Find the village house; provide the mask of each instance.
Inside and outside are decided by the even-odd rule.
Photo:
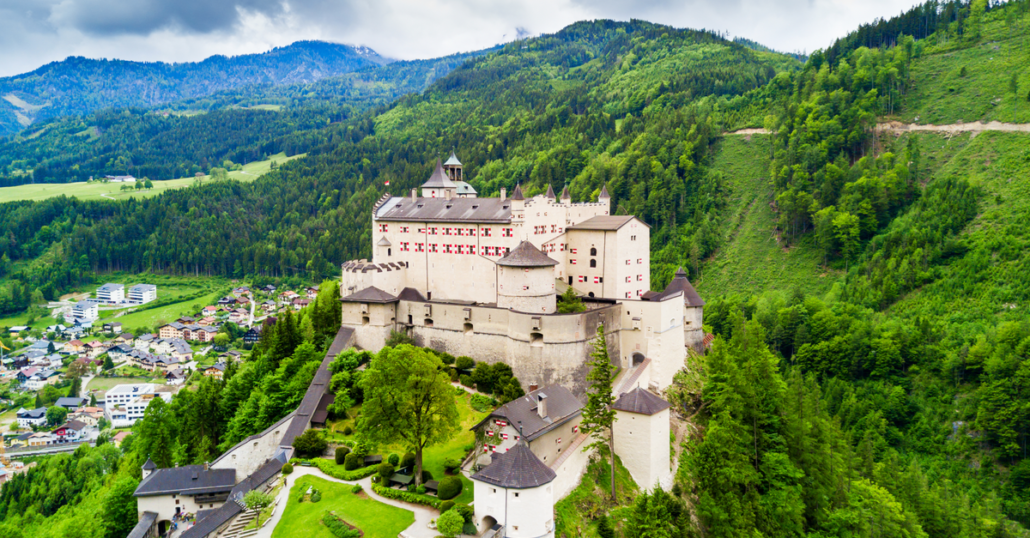
[[[255,325],[248,330],[243,336],[243,341],[245,345],[253,345],[257,343],[260,339],[261,333],[263,326],[261,325]]]
[[[180,338],[172,338],[168,339],[162,339],[155,341],[151,347],[154,354],[167,354],[181,362],[187,362],[191,361],[193,357],[193,353],[192,349],[186,341]]]
[[[266,313],[270,313],[275,311],[278,307],[277,303],[271,300],[267,300],[261,303],[261,307]]]
[[[28,390],[37,391],[48,385],[55,385],[60,379],[61,372],[47,369],[38,371],[25,381],[24,385]]]
[[[134,350],[127,355],[134,365],[145,370],[152,371],[167,371],[168,369],[177,367],[180,361],[174,357],[167,355],[158,355],[137,350]]]
[[[292,300],[293,309],[298,311],[306,307],[311,303],[311,299],[305,299],[300,298]]]
[[[99,421],[104,415],[103,409],[99,407],[90,407],[82,407],[69,415],[68,418],[72,420],[76,420],[85,424],[91,427],[96,427],[99,425]]]
[[[310,299],[315,299],[317,296],[319,292],[319,287],[309,287],[305,289],[306,297]]]
[[[131,333],[122,333],[113,339],[113,344],[122,344],[132,346],[134,341],[134,335]]]
[[[172,368],[174,369],[167,370],[165,374],[165,384],[171,386],[176,386],[180,385],[184,383],[186,379],[186,375],[181,368]]]
[[[22,408],[17,411],[16,416],[19,428],[28,429],[34,426],[42,426],[46,424],[46,413],[47,409],[44,407],[29,410]]]
[[[287,305],[291,304],[293,300],[300,296],[295,292],[290,290],[286,290],[279,294],[279,301],[280,305]]]
[[[184,339],[192,341],[207,342],[213,341],[214,337],[218,332],[218,329],[210,325],[205,325],[200,324],[196,325],[187,326],[184,332]]]
[[[159,337],[162,339],[171,339],[173,338],[184,339],[184,332],[186,329],[186,325],[177,321],[160,327],[158,331]]]
[[[181,514],[188,513],[192,514],[217,508],[226,502],[236,483],[236,469],[214,469],[204,465],[191,465],[171,468],[159,469],[149,458],[142,467],[142,480],[134,493],[138,511],[141,515],[148,512],[154,514],[155,521],[169,524]],[[167,530],[166,526],[158,531]]]
[[[119,344],[108,349],[107,354],[113,360],[111,361],[120,362],[126,360],[130,360],[133,352],[138,352],[139,350],[127,344]]]
[[[80,440],[87,426],[83,422],[76,420],[71,420],[51,431],[55,443],[76,442]]]
[[[226,367],[226,363],[217,363],[213,365],[208,367],[203,370],[203,375],[221,380],[223,377]]]
[[[106,333],[116,334],[121,333],[122,329],[122,324],[119,322],[108,322],[103,324],[102,331]]]
[[[124,439],[131,435],[131,432],[127,431],[123,431],[118,433],[112,438],[112,442],[113,442],[115,446],[120,448],[122,443]]]
[[[70,412],[73,412],[88,403],[87,399],[79,397],[61,397],[53,404],[56,406],[62,407],[66,409]]]
[[[133,344],[133,348],[143,351],[149,351],[151,346],[157,338],[154,334],[150,333],[146,333],[136,338]]]
[[[228,321],[237,324],[242,324],[246,322],[249,318],[249,311],[242,309],[235,309],[229,314]]]
[[[198,325],[203,326],[214,326],[219,324],[218,319],[212,316],[205,316],[197,322]]]
[[[97,357],[101,355],[107,351],[109,346],[105,343],[98,341],[93,341],[85,344],[85,353],[87,358],[92,359]]]
[[[37,432],[29,435],[27,442],[27,446],[31,448],[36,448],[48,446],[53,444],[53,438],[50,432]]]

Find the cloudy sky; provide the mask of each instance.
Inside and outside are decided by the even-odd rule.
[[[260,52],[305,38],[369,46],[385,56],[403,59],[426,58],[487,47],[519,36],[553,32],[577,20],[603,18],[648,20],[680,27],[707,28],[749,38],[783,51],[811,51],[828,45],[860,24],[899,13],[915,4],[916,0],[395,0],[0,0],[0,76],[15,75],[72,55],[145,61],[196,61],[217,53],[229,55]]]

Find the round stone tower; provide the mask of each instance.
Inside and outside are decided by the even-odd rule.
[[[550,314],[556,312],[556,300],[554,267],[559,263],[549,257],[528,241],[523,241],[507,255],[496,262],[498,267],[498,281],[497,306],[522,312]]]

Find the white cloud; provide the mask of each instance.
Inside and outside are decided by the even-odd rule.
[[[48,62],[71,56],[104,57],[143,61],[197,61],[214,54],[230,55],[259,52],[307,38],[371,46],[382,55],[403,59],[426,58],[483,48],[511,40],[521,33],[551,33],[579,20],[602,18],[625,20],[636,18],[675,26],[726,31],[786,51],[809,51],[830,45],[834,39],[875,18],[893,16],[917,3],[913,0],[643,0],[629,2],[614,0],[228,0],[5,0],[0,6],[0,77],[32,70]]]

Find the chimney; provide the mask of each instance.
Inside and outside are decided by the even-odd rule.
[[[411,201],[414,202],[416,201],[417,197],[417,189],[413,189],[415,188],[411,189]]]
[[[443,189],[445,198],[447,200],[451,200],[453,196],[453,189],[448,188],[444,188],[446,189]]]
[[[538,407],[537,405],[538,415],[542,418],[546,418],[547,416],[546,394],[542,393],[537,394],[538,402]]]
[[[210,470],[209,469],[209,463],[205,461],[203,465],[203,469],[206,471]]]
[[[503,202],[505,201],[507,193],[505,188],[502,187],[500,190],[500,201]]]

